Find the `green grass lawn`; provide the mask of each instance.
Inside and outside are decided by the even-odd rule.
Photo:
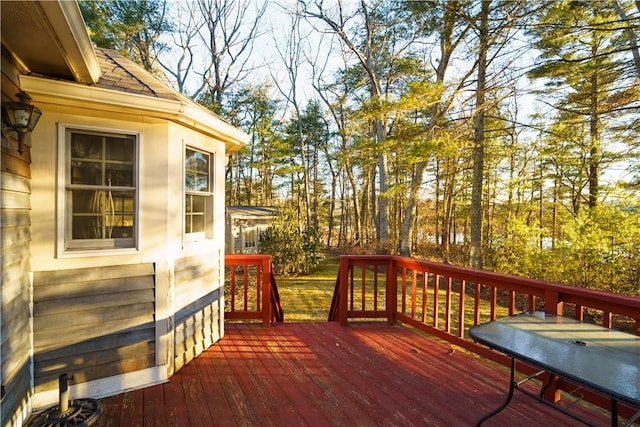
[[[319,321],[326,321],[328,316],[338,271],[339,260],[334,256],[327,254],[313,273],[292,278],[286,278],[276,277],[278,288],[286,322]]]

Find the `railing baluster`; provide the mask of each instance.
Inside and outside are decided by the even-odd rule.
[[[475,281],[474,286],[474,325],[478,325],[480,322],[480,306],[481,288],[481,284]]]
[[[465,304],[466,286],[466,282],[463,278],[461,281],[459,295],[459,301],[458,324],[458,337],[464,337],[465,327],[465,322],[464,324],[465,316]]]
[[[612,313],[608,311],[604,311],[603,314],[603,326],[607,328],[611,328],[612,314]]]
[[[412,292],[411,301],[411,317],[415,318],[416,317],[417,299],[417,273],[415,269],[410,270],[412,274],[411,283],[411,288]]]
[[[366,274],[367,269],[365,265],[364,264],[362,268],[361,279],[361,311],[365,311],[366,309]]]
[[[263,296],[261,290],[263,278],[264,271],[263,270],[260,266],[256,266],[256,288],[255,286],[256,292],[256,311],[261,311],[261,297]]]
[[[437,274],[434,277],[434,295],[433,308],[434,306],[433,315],[433,326],[437,329],[439,322],[439,301],[440,279],[441,275]]]
[[[445,313],[445,331],[450,334],[450,325],[451,303],[452,281],[452,279],[449,275],[447,278],[446,290]]]
[[[401,311],[403,314],[407,314],[406,307],[406,299],[407,295],[406,284],[406,268],[402,268],[401,271],[401,282],[402,294]]]
[[[231,267],[230,288],[230,303],[231,311],[235,311],[235,304],[236,282],[236,266],[234,265],[232,266]]]
[[[508,293],[508,303],[509,315],[511,315],[515,314],[516,310],[516,296],[515,291],[509,290]]]
[[[373,297],[374,311],[378,311],[378,270],[379,266],[376,264],[374,267],[373,285],[374,291],[373,289],[374,295]]]
[[[243,305],[244,311],[248,311],[248,284],[249,286],[248,277],[248,266],[246,263],[243,267]]]
[[[421,319],[422,323],[426,323],[427,315],[428,285],[428,281],[429,273],[423,272],[422,277],[422,315]]]
[[[497,317],[496,307],[497,303],[497,290],[494,286],[490,286],[490,319],[494,321]]]
[[[351,270],[350,279],[350,305],[349,307],[352,312],[354,309],[354,290],[355,286],[354,279],[354,270]],[[361,264],[360,269],[364,268]]]

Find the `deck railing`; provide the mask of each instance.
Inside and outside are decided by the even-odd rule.
[[[270,326],[271,322],[282,322],[284,317],[276,282],[271,265],[272,256],[266,255],[226,254],[225,259],[225,318],[247,320],[255,319],[262,320],[263,326]]]
[[[368,319],[383,318],[392,324],[400,321],[465,349],[506,365],[510,362],[506,356],[475,343],[468,336],[468,327],[501,317],[529,310],[537,310],[552,314],[563,315],[640,335],[640,299],[542,281],[396,256],[348,256],[340,257],[340,266],[329,319],[346,325],[349,319]],[[548,399],[558,401],[561,390],[572,390],[576,387],[563,380],[556,380],[545,394]],[[584,398],[608,409],[609,400],[586,390],[580,390]],[[523,371],[529,375],[534,370],[524,367]]]

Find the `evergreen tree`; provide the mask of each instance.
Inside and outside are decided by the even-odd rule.
[[[79,5],[88,28],[91,39],[97,46],[117,50],[142,66],[149,72],[158,73],[156,66],[158,56],[166,46],[159,40],[163,34],[171,31],[173,27],[168,18],[166,0],[80,0]]]

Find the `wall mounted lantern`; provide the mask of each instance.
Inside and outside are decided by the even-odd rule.
[[[2,102],[2,131],[16,131],[18,138],[18,153],[23,154],[23,147],[24,135],[28,132],[32,132],[41,116],[42,112],[30,103],[31,99],[27,92],[22,91],[15,95],[19,100],[19,102]]]

